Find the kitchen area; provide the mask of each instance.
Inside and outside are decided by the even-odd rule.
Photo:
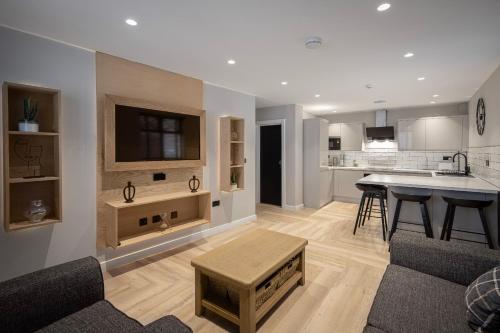
[[[498,187],[476,176],[471,171],[468,159],[469,118],[467,114],[430,116],[408,118],[400,117],[388,125],[388,110],[374,112],[375,121],[371,123],[363,122],[334,122],[330,119],[316,118],[304,120],[304,203],[306,207],[319,208],[333,201],[349,202],[359,204],[363,194],[356,184],[384,186],[387,190],[388,234],[391,228],[397,205],[393,192],[430,196],[426,204],[433,231],[434,237],[440,237],[445,219],[449,220],[447,203],[443,197],[459,198],[465,200],[492,202],[484,208],[488,228],[493,242],[497,248],[500,237],[498,225]],[[482,223],[476,210],[458,206],[453,221],[453,237],[486,244]],[[405,202],[401,205],[398,220],[411,223],[398,225],[398,228],[422,232],[422,210],[418,202]]]

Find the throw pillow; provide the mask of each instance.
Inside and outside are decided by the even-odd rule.
[[[494,268],[480,276],[468,286],[465,295],[467,310],[466,316],[469,326],[477,332],[500,332],[500,266]]]

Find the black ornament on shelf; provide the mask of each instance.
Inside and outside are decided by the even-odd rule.
[[[200,186],[200,182],[198,178],[194,175],[193,176],[189,181],[188,183],[191,191],[193,193],[197,192]]]
[[[130,181],[126,184],[128,185],[124,187],[123,192],[123,196],[125,200],[125,203],[129,203],[133,202],[133,199],[135,196],[136,191],[135,186],[132,185]]]

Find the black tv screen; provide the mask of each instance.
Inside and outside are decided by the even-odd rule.
[[[158,161],[187,160],[200,160],[200,116],[154,110],[120,105],[115,105],[115,155],[117,162]]]

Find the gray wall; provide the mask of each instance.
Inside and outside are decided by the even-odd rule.
[[[394,127],[399,119],[418,118],[422,117],[441,116],[466,115],[468,111],[467,107],[467,103],[457,103],[451,104],[420,107],[412,107],[388,109],[387,116],[387,124]],[[375,126],[375,109],[374,111],[343,113],[319,116],[327,120],[331,123],[342,123],[363,122],[367,126]]]
[[[297,207],[303,205],[303,164],[302,160],[303,150],[303,114],[302,107],[297,105],[285,105],[273,107],[261,108],[256,110],[256,121],[261,121],[281,119],[285,119],[286,134],[285,132],[286,144],[286,205],[290,207]]]
[[[500,133],[499,129],[500,121],[500,67],[498,67],[488,80],[485,82],[471,99],[469,105],[469,147],[479,147],[500,146]],[[476,128],[476,114],[477,100],[482,97],[484,99],[486,110],[486,126],[482,136],[479,135]]]
[[[62,196],[63,223],[27,230],[23,230],[6,233],[3,227],[3,197],[1,201],[2,225],[0,229],[0,280],[4,280],[15,276],[96,253],[96,97],[94,53],[45,39],[0,27],[0,45],[4,46],[0,54],[0,81],[7,81],[46,86],[62,90],[61,118],[62,122],[62,175],[63,179]],[[3,196],[3,177],[0,177],[0,196]]]

